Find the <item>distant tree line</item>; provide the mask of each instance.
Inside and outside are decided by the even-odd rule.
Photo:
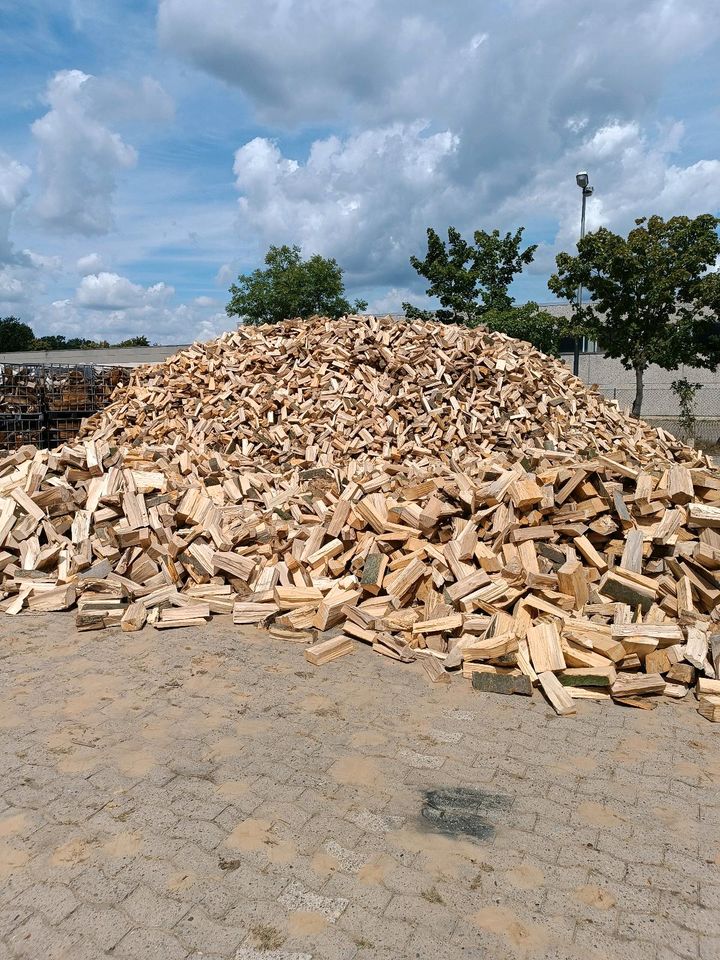
[[[31,327],[14,316],[10,316],[0,319],[0,353],[30,351],[77,350],[104,349],[114,347],[142,347],[151,346],[146,336],[137,336],[115,343],[111,343],[107,340],[97,341],[84,338],[67,338],[61,335],[51,335],[36,337]]]

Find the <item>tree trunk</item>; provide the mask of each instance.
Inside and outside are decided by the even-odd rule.
[[[645,365],[638,365],[634,367],[636,382],[636,392],[632,407],[632,415],[636,417],[640,417],[642,407],[644,384],[644,377]]]

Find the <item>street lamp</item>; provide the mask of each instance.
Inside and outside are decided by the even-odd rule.
[[[585,235],[586,199],[593,194],[593,187],[589,185],[589,177],[587,171],[581,171],[576,174],[576,182],[578,186],[582,191],[581,223],[580,234],[581,241]],[[580,338],[575,334],[574,341],[573,372],[575,376],[579,376],[580,344]],[[578,287],[577,298],[578,316],[582,307],[582,284]]]

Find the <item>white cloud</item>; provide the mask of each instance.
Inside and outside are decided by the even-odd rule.
[[[81,276],[85,276],[89,274],[98,274],[103,268],[103,263],[102,258],[97,252],[93,252],[77,259],[76,264],[77,271]]]
[[[26,192],[27,183],[31,175],[31,170],[4,153],[0,151],[0,209],[13,210],[24,196]]]
[[[42,186],[36,206],[37,212],[46,225],[63,233],[90,235],[107,233],[113,226],[112,202],[120,174],[137,164],[137,151],[107,124],[124,120],[166,119],[172,112],[172,103],[157,82],[146,77],[136,88],[93,77],[78,70],[64,70],[55,74],[47,86],[46,97],[50,110],[31,126],[39,148],[37,172]]]
[[[414,303],[418,301],[418,291],[406,287],[400,288],[394,287],[384,292],[374,296],[371,294],[368,299],[368,305],[367,312],[377,315],[386,315],[390,313],[402,313],[402,302],[409,302]]]
[[[32,170],[0,151],[0,315],[9,312],[20,312],[36,290],[42,289],[45,279],[60,268],[60,257],[45,257],[30,250],[18,250],[11,238],[11,228],[16,211],[28,195],[28,188]]]
[[[348,5],[329,0],[267,0],[261,17],[251,0],[159,0],[158,31],[166,50],[242,91],[261,122],[294,132],[321,124],[343,132],[314,140],[307,153],[262,136],[249,140],[236,152],[234,169],[240,197],[240,236],[256,238],[258,259],[270,243],[299,243],[306,254],[317,252],[337,257],[355,291],[387,285],[406,288],[417,282],[407,262],[410,254],[422,250],[427,225],[443,230],[452,222],[466,233],[478,227],[512,229],[522,224],[546,234],[559,221],[558,242],[565,244],[576,238],[579,200],[573,178],[577,169],[589,168],[597,192],[589,206],[589,225],[603,222],[623,230],[634,216],[650,212],[680,213],[718,208],[714,187],[715,160],[681,163],[675,154],[683,130],[672,123],[658,132],[648,122],[675,67],[705,52],[720,36],[720,7],[715,0],[608,0],[593,6],[569,0],[509,0],[505,4],[406,2],[399,0],[356,0]],[[225,283],[237,273],[234,261],[221,267],[218,276]]]
[[[705,160],[684,166],[674,161],[684,133],[681,124],[672,124],[657,131],[654,137],[648,136],[637,122],[613,121],[600,128],[539,173],[523,188],[503,203],[497,212],[500,217],[554,217],[560,223],[555,243],[565,249],[573,249],[578,237],[581,195],[574,182],[575,170],[588,168],[595,191],[587,205],[587,230],[604,226],[621,233],[633,228],[635,218],[655,214],[665,217],[681,214],[692,216],[720,209],[720,160]]]
[[[23,301],[25,291],[22,283],[18,277],[14,275],[6,266],[0,269],[0,304],[15,304]]]
[[[428,224],[458,207],[460,198],[452,183],[452,170],[459,139],[449,131],[431,134],[421,122],[368,130],[343,140],[334,136],[313,142],[305,164],[284,157],[275,142],[257,137],[236,151],[234,166],[242,227],[258,235],[261,244],[299,243],[306,254],[317,253],[335,256],[357,283],[365,277],[390,278],[407,259]]]
[[[26,166],[19,163],[0,150],[0,263],[16,260],[9,236],[12,217],[15,210],[27,194],[27,186],[31,176],[31,170]]]
[[[57,300],[36,310],[36,329],[48,333],[115,342],[139,335],[145,335],[151,343],[186,343],[195,339],[210,339],[236,326],[236,321],[229,318],[213,298],[203,296],[195,298],[189,304],[173,302],[174,292],[173,287],[161,282],[146,287],[118,274],[104,272],[83,277],[72,297]]]
[[[131,308],[114,310],[81,308],[73,299],[57,300],[37,312],[38,322],[36,326],[44,332],[115,342],[144,334],[151,343],[187,343],[197,339],[204,340],[212,339],[224,331],[236,328],[236,323],[230,320],[225,313],[182,303],[178,305],[145,303]]]
[[[575,171],[587,167],[596,191],[588,203],[587,230],[606,225],[619,232],[631,229],[635,218],[653,213],[667,217],[680,213],[692,216],[720,208],[720,160],[707,160],[684,166],[674,160],[684,132],[681,124],[671,124],[648,137],[637,122],[613,121],[585,136],[507,195],[487,192],[480,174],[473,189],[457,183],[455,161],[463,143],[451,132],[429,135],[422,124],[396,125],[340,139],[335,136],[313,142],[304,164],[285,157],[274,142],[258,137],[236,151],[234,169],[241,196],[239,203],[242,232],[256,235],[261,250],[271,243],[299,243],[306,255],[317,252],[338,258],[355,290],[384,283],[403,287],[403,297],[414,301],[425,283],[415,278],[408,264],[410,253],[423,251],[428,224],[442,232],[451,222],[468,235],[479,226],[511,228],[552,218],[559,224],[555,245],[573,249],[578,234],[580,194],[575,183]],[[371,304],[380,310],[399,310],[399,296],[370,293]],[[554,252],[546,247],[538,253],[538,266],[547,274],[554,268]],[[232,276],[231,264],[220,272],[222,281]],[[541,300],[550,296],[541,290]]]
[[[707,48],[720,33],[720,7],[712,0],[607,0],[592,6],[574,0],[513,0],[499,5],[466,0],[441,5],[430,0],[355,0],[351,4],[328,0],[265,0],[261,16],[251,0],[159,0],[158,32],[165,48],[212,75],[243,90],[261,119],[290,126],[338,120],[369,125],[429,116],[438,124],[456,129],[473,123],[479,136],[515,128],[521,136],[543,131],[544,139],[557,134],[558,122],[582,113],[596,119],[611,110],[624,114],[655,97],[665,70],[682,57]]]
[[[75,302],[78,306],[98,310],[118,311],[162,304],[174,295],[174,288],[161,282],[146,288],[132,282],[127,278],[111,272],[102,272],[95,275],[85,275],[76,290]]]

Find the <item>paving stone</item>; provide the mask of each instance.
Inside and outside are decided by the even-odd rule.
[[[190,908],[188,903],[175,900],[167,896],[161,896],[148,886],[140,885],[127,897],[122,902],[123,912],[127,915],[135,926],[171,929]]]
[[[78,905],[78,900],[73,892],[67,887],[63,885],[50,883],[38,883],[30,887],[13,900],[10,905],[10,909],[16,906],[38,912],[52,924],[57,924],[75,910]]]
[[[131,928],[132,922],[118,909],[87,904],[81,904],[61,923],[61,928],[76,936],[82,936],[93,941],[104,950],[111,950]]]
[[[249,947],[240,947],[234,955],[234,960],[314,960],[313,955],[308,953],[290,952],[283,950],[261,950]],[[203,953],[197,956],[204,958],[207,956]]]
[[[195,950],[205,950],[223,955],[231,954],[241,943],[247,934],[247,929],[241,926],[229,926],[208,916],[201,906],[196,904],[174,925],[173,932],[182,943]]]
[[[454,911],[447,910],[444,905],[433,902],[430,898],[434,892],[431,884],[426,889],[427,897],[413,897],[405,895],[395,895],[385,910],[384,916],[390,920],[401,919],[410,922],[414,925],[426,925],[432,928],[434,934],[443,937],[450,936],[458,922],[458,918]]]
[[[13,956],[25,960],[64,960],[72,955],[72,951],[84,940],[80,937],[72,935],[68,932],[54,927],[41,918],[39,914],[34,914],[25,923],[15,929],[7,936],[6,940]]]
[[[189,951],[176,937],[166,931],[143,928],[133,929],[123,937],[113,954],[115,956],[127,957],[133,960],[184,960]]]
[[[347,906],[349,901],[344,898],[331,898],[322,896],[306,889],[299,883],[291,880],[277,901],[289,910],[311,912],[320,914],[331,923],[335,922]]]
[[[0,958],[96,960],[108,949],[120,960],[337,960],[525,960],[535,952],[546,960],[669,960],[720,956],[720,883],[717,782],[694,771],[720,762],[720,745],[690,709],[662,703],[649,719],[635,711],[582,703],[572,721],[556,717],[545,703],[480,700],[458,677],[446,691],[430,690],[423,676],[359,649],[350,673],[343,662],[317,672],[299,659],[297,647],[215,621],[190,635],[76,634],[72,616],[34,616],[32,630],[44,643],[20,646],[4,658],[0,686],[4,704],[23,696],[21,726],[5,730],[0,758],[0,836],[0,854],[10,850],[14,858],[0,885]],[[421,816],[425,791],[470,788],[507,797],[508,809],[487,816],[494,833],[484,840],[439,831]],[[270,845],[249,833],[230,848],[226,838],[247,819],[269,822]],[[110,699],[82,708],[90,690],[106,688]],[[67,736],[71,752],[52,752]],[[28,675],[38,678],[31,686],[16,679]]]
[[[598,928],[593,922],[586,920],[577,923],[574,936],[574,942],[582,951],[587,951],[586,956],[596,956],[626,960],[657,960],[657,948],[655,944],[646,942],[618,937],[617,933],[609,933]]]
[[[16,928],[25,922],[32,914],[32,910],[18,905],[15,908],[11,907],[0,909],[0,940],[10,933]]]

